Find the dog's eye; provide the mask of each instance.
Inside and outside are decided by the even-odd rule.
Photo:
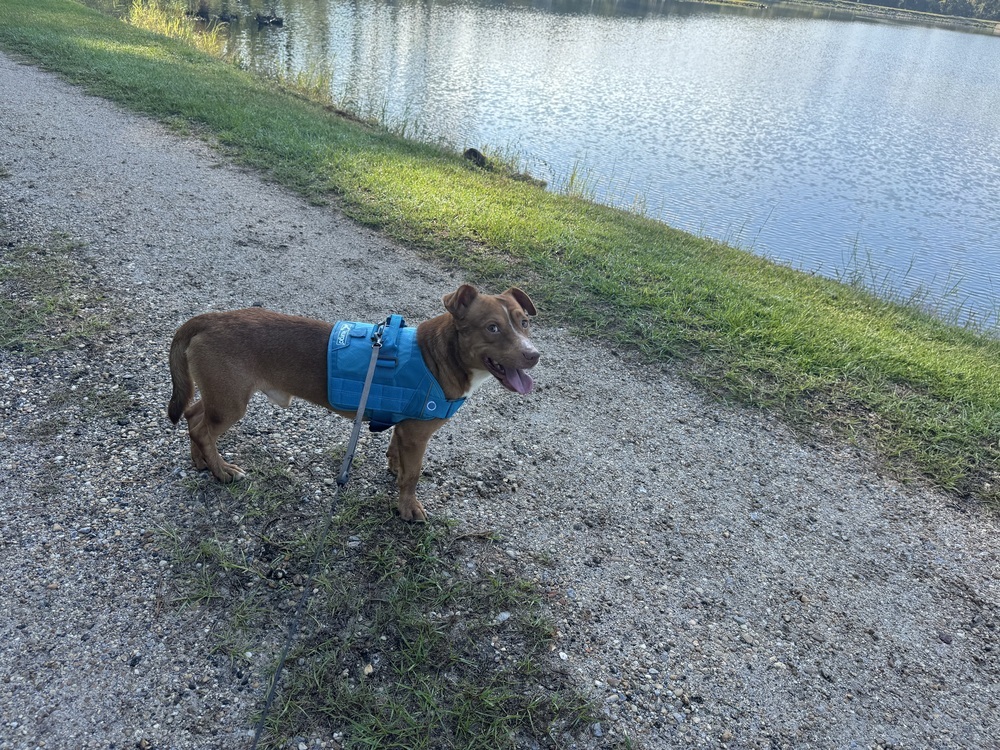
[[[489,332],[494,333],[499,333],[500,329],[499,325],[495,323],[492,323],[487,326]]]

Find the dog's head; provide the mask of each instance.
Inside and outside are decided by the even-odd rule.
[[[527,371],[536,365],[540,354],[530,340],[530,318],[536,315],[535,307],[526,293],[517,288],[511,288],[499,295],[481,294],[474,286],[462,285],[455,291],[443,297],[444,305],[455,321],[471,369],[484,370],[494,376],[505,388],[524,395],[532,390],[533,382]]]

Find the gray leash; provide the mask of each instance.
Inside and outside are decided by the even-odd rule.
[[[270,684],[263,709],[250,748],[256,750],[262,735],[265,724],[273,704],[286,660],[291,647],[297,636],[301,619],[312,591],[312,585],[323,547],[323,543],[329,532],[334,512],[342,491],[349,480],[349,476],[361,429],[365,407],[367,402],[381,345],[383,327],[379,325],[372,337],[372,353],[352,431],[337,481],[337,489],[325,522],[324,528],[310,565],[305,585],[289,627],[276,670]]]

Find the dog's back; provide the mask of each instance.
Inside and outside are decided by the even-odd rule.
[[[290,393],[323,406],[326,402],[325,382],[325,346],[332,328],[331,324],[303,317],[287,315],[260,308],[250,308],[242,310],[205,313],[189,320],[178,329],[171,344],[169,360],[173,388],[167,415],[176,425],[193,396],[194,385],[198,385],[204,393],[208,380],[223,380],[223,373],[229,373],[232,381],[226,386],[239,391],[254,390]]]

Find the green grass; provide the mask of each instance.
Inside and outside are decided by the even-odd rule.
[[[651,365],[670,366],[722,397],[771,409],[802,429],[821,423],[875,448],[901,476],[920,476],[952,492],[994,503],[1000,499],[1000,342],[848,286],[786,269],[730,247],[680,232],[632,213],[599,206],[574,196],[550,194],[496,172],[475,170],[457,155],[430,145],[409,142],[337,114],[330,108],[173,40],[129,26],[68,0],[7,0],[0,32],[0,46],[56,71],[90,91],[215,141],[233,158],[317,201],[333,201],[357,221],[377,228],[490,286],[515,282],[527,288],[542,308],[545,323],[568,323],[580,333],[640,351]]]
[[[189,45],[204,52],[215,55],[221,55],[225,47],[225,39],[222,28],[217,24],[211,25],[208,29],[200,30],[196,21],[186,15],[188,3],[183,0],[133,0],[124,18],[130,25],[180,40]]]
[[[319,545],[320,565],[298,640],[290,655],[278,699],[267,720],[264,747],[287,747],[289,738],[343,734],[346,748],[455,748],[501,750],[538,742],[558,746],[595,720],[592,706],[572,687],[569,677],[547,667],[554,630],[544,617],[534,586],[511,573],[504,553],[488,537],[458,535],[446,521],[414,526],[395,522],[388,498],[379,491],[374,498],[351,490],[343,493],[327,535],[320,539],[327,499],[308,500],[312,492],[264,454],[246,453],[250,479],[225,487],[202,475],[190,481],[191,507],[175,524],[159,529],[158,541],[172,561],[175,605],[216,608],[227,624],[217,632],[216,648],[241,671],[286,628]]]
[[[94,310],[104,301],[100,290],[84,284],[76,278],[72,243],[61,237],[53,237],[43,245],[25,245],[10,239],[4,227],[0,223],[0,348],[34,354],[65,348],[73,342],[85,340],[108,325],[107,316]]]

